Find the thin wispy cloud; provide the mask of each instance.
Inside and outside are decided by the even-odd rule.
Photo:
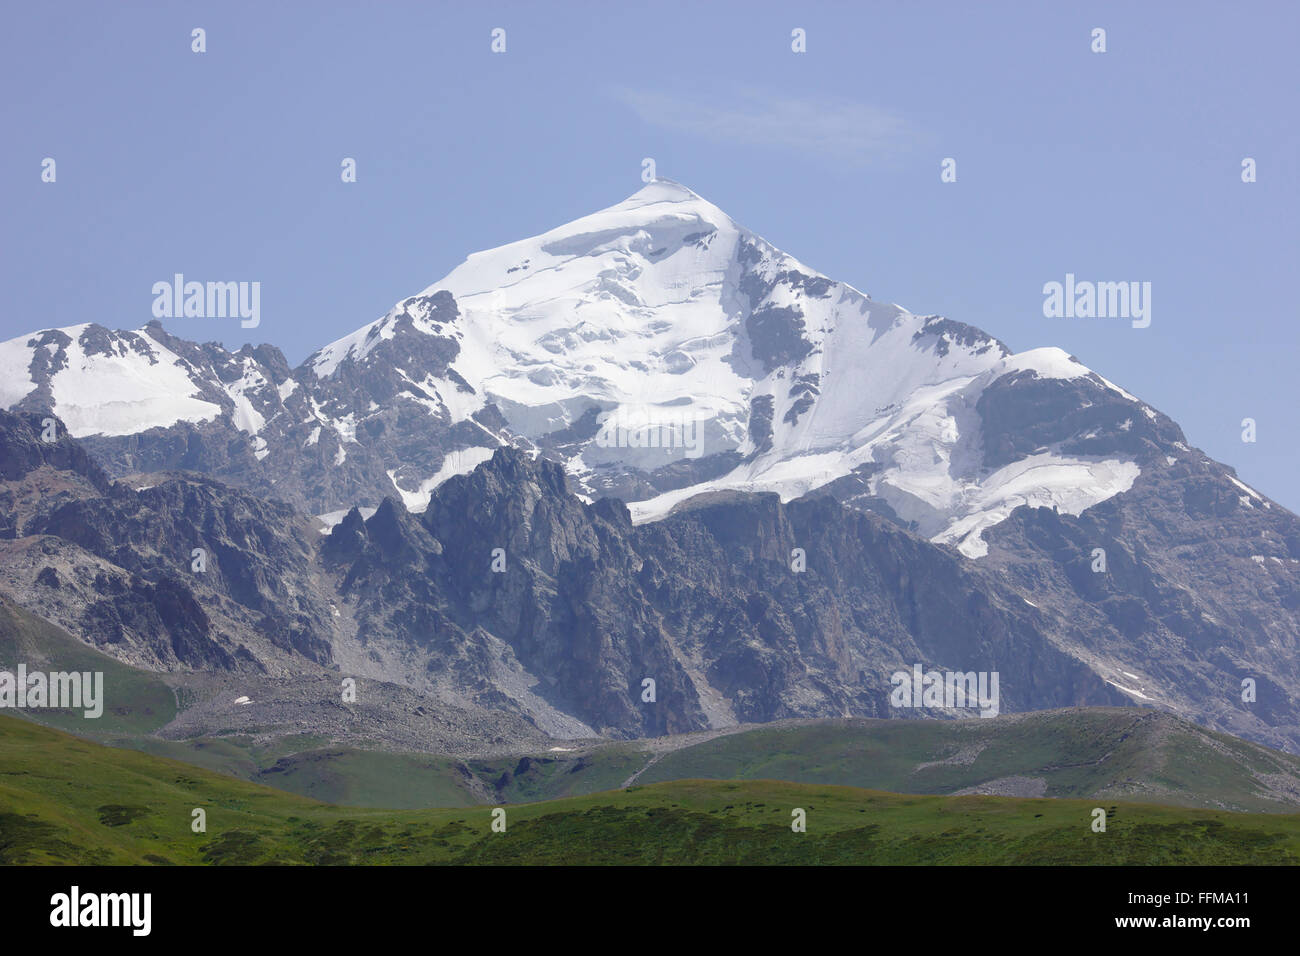
[[[852,161],[864,162],[898,153],[912,145],[918,136],[902,118],[886,110],[867,104],[824,97],[801,97],[748,90],[736,93],[684,94],[618,88],[613,95],[636,112],[643,121],[657,127],[696,135],[715,141],[789,149]]]

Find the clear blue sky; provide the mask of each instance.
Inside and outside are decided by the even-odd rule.
[[[133,329],[150,319],[151,285],[181,271],[192,278],[262,282],[262,326],[244,333],[232,319],[171,320],[172,332],[237,347],[248,335],[281,346],[292,364],[444,275],[470,252],[531,235],[618,201],[638,189],[643,156],[806,264],[884,300],[977,325],[1017,350],[1055,344],[1179,421],[1191,439],[1269,496],[1300,510],[1296,278],[1300,252],[1296,46],[1300,16],[1297,3],[780,3],[637,3],[8,3],[0,17],[0,211],[5,299],[0,338],[86,321]],[[1152,325],[1135,330],[1123,319],[1044,319],[1042,285],[1070,272],[1082,279],[1152,282]],[[340,183],[342,157],[358,160],[358,183]],[[1242,417],[1258,420],[1257,444],[1240,441]],[[1106,28],[1108,53],[1090,52],[1092,28]],[[942,158],[956,158],[958,182],[940,183]],[[1239,164],[1255,157],[1259,182],[1242,184]],[[207,53],[191,53],[191,28],[206,29]],[[790,52],[792,28],[807,30],[807,53]],[[40,182],[42,158],[57,160],[57,183]],[[493,27],[506,28],[506,53],[489,52]]]

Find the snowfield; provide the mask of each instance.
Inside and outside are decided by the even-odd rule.
[[[117,347],[109,354],[86,354],[80,336],[88,327],[88,323],[61,329],[72,340],[63,350],[65,365],[49,379],[55,411],[75,438],[93,435],[129,435],[155,427],[164,427],[180,421],[207,421],[222,413],[220,406],[191,397],[197,389],[182,361],[163,346],[139,332],[119,333]],[[18,403],[37,386],[28,373],[36,349],[49,347],[29,345],[34,336],[27,335],[0,344],[0,372],[5,373],[0,395],[7,407]]]
[[[661,179],[624,202],[536,237],[475,254],[416,298],[448,290],[461,310],[454,370],[474,387],[477,397],[455,409],[455,421],[492,401],[516,432],[533,439],[573,424],[588,407],[677,422],[687,413],[702,425],[705,455],[729,450],[748,456],[758,451],[748,431],[753,400],[764,396],[772,401],[772,446],[720,477],[629,504],[635,521],[657,520],[690,496],[714,490],[774,491],[787,501],[872,463],[883,466],[870,480],[870,490],[935,540],[955,544],[971,558],[986,552],[980,534],[1023,503],[1078,512],[1130,487],[1138,472],[1135,464],[1042,454],[987,475],[981,473],[976,402],[987,385],[1014,371],[1067,380],[1091,371],[1055,347],[1006,356],[990,339],[965,345],[945,335],[917,341],[928,319],[878,302],[848,285],[831,281],[776,249],[687,188]],[[825,295],[809,295],[808,283],[777,282],[766,304],[800,309],[811,352],[800,362],[767,369],[749,353],[745,317],[752,306],[741,287],[747,253],[757,275],[768,279],[791,273],[825,282]],[[683,448],[603,448],[590,442],[567,465],[579,480],[602,467],[629,466],[649,470],[685,456]],[[329,375],[344,358],[358,358],[391,332],[395,311],[320,351],[312,364],[317,375]],[[413,491],[401,491],[408,508],[421,510],[448,468]],[[819,395],[801,414],[795,379],[814,376]]]

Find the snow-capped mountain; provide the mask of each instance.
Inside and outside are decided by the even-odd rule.
[[[1212,726],[1295,749],[1300,739],[1300,520],[1189,444],[1176,423],[1055,348],[1016,353],[973,327],[883,304],[802,265],[682,186],[660,180],[617,205],[534,238],[471,256],[449,275],[291,369],[275,347],[195,345],[152,323],[132,333],[85,325],[41,331],[0,344],[0,439],[0,588],[94,644],[148,662],[292,670],[299,659],[393,682],[465,707],[508,711],[553,734],[654,733],[797,716],[888,715],[888,674],[916,662],[1003,674],[1007,711],[1124,701],[1166,708]],[[190,548],[208,547],[223,573],[191,582]],[[663,708],[639,707],[640,679],[659,674]],[[487,573],[485,550],[503,548],[513,573]],[[54,445],[37,436],[52,415],[68,430]],[[172,611],[155,622],[146,609],[162,599]],[[306,535],[292,512],[321,517]],[[204,474],[117,480],[164,470]],[[800,574],[789,566],[795,548],[807,557]]]
[[[1015,353],[975,328],[883,303],[802,265],[682,185],[659,179],[617,205],[535,237],[473,255],[447,276],[289,370],[278,350],[192,345],[152,324],[136,332],[111,332],[93,324],[45,331],[0,344],[0,404],[28,411],[53,411],[119,473],[182,467],[209,472],[325,514],[398,496],[409,510],[421,511],[438,484],[483,462],[500,444],[515,444],[560,461],[587,497],[616,495],[629,502],[636,521],[654,520],[696,493],[721,490],[775,491],[786,501],[821,487],[975,557],[986,551],[982,533],[1021,505],[1047,506],[1073,515],[1130,487],[1141,470],[1140,454],[1097,439],[1101,431],[1163,418],[1058,349]],[[1004,461],[990,459],[983,401],[991,388],[1028,380],[1073,383],[1085,408],[1126,409],[1124,421],[1089,420]]]

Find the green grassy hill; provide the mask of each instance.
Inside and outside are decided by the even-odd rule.
[[[306,864],[623,864],[627,863],[788,864],[1286,864],[1300,862],[1300,816],[1224,812],[1105,801],[1107,832],[1095,834],[1090,827],[1095,800],[1035,800],[974,796],[907,796],[846,787],[766,781],[676,781],[593,795],[508,807],[506,833],[491,833],[491,809],[387,810],[337,807],[143,753],[110,748],[11,716],[0,716],[0,863]],[[791,832],[791,812],[798,807],[807,812],[807,833]],[[206,810],[207,832],[191,832],[193,809]]]
[[[843,720],[759,728],[724,736],[666,754],[637,779],[638,784],[688,778],[743,779],[784,779],[810,783],[838,784],[909,793],[954,794],[964,790],[1006,795],[1122,799],[1247,811],[1295,812],[1300,806],[1300,758],[1202,728],[1164,712],[1132,708],[1079,708],[963,721],[899,720]]]
[[[101,735],[145,735],[169,723],[177,713],[175,694],[157,675],[130,667],[89,647],[55,626],[27,612],[10,601],[0,596],[0,670],[14,672],[19,662],[25,664],[29,673],[34,671],[103,672],[105,701],[102,716],[88,720],[82,711],[48,709],[26,712],[43,723],[80,734]]]
[[[184,762],[209,770],[331,803],[403,809],[429,807],[463,806],[483,801],[488,796],[463,762],[447,757],[410,753],[395,753],[325,745],[317,737],[306,735],[277,738],[266,743],[239,734],[177,741],[149,737],[105,739],[106,743]]]
[[[1119,799],[1250,812],[1295,812],[1300,809],[1300,758],[1207,730],[1163,712],[1133,708],[1082,708],[966,721],[878,720],[807,721],[736,731],[707,740],[681,738],[599,745],[571,753],[549,753],[464,761],[413,754],[370,752],[289,738],[260,746],[245,738],[210,738],[181,742],[140,739],[125,744],[330,802],[402,808],[533,802],[614,790],[634,776],[640,785],[686,779],[771,780],[850,786],[901,793]]]

